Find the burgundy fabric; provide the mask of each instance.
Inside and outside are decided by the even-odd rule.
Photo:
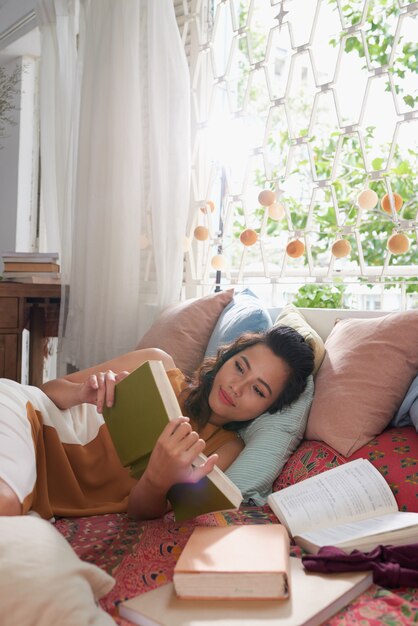
[[[382,586],[393,588],[400,587],[416,587],[418,583],[418,543],[399,546],[378,546],[367,554],[355,549],[349,555],[342,550],[333,546],[322,547],[316,555],[302,556],[302,562],[306,570],[320,573],[330,573],[373,570],[373,582]]]

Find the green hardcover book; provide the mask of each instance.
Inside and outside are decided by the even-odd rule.
[[[117,452],[124,467],[129,467],[133,476],[139,478],[146,466],[150,455],[158,438],[168,421],[182,414],[178,401],[161,361],[147,361],[118,383],[115,388],[115,399],[113,407],[103,407],[103,415]]]
[[[142,475],[154,446],[158,438],[168,421],[182,414],[178,401],[161,361],[147,361],[118,383],[115,388],[115,399],[113,407],[104,407],[103,415],[117,452],[124,467],[129,467],[133,477],[138,478]],[[242,500],[241,492],[235,485],[219,468],[215,467],[211,473],[196,484],[183,484],[175,485],[168,494],[168,498],[172,505],[176,520],[181,521],[205,513],[222,510],[238,508]],[[200,464],[206,458],[200,454],[195,463]]]
[[[205,477],[196,483],[182,483],[174,485],[170,490],[168,494],[168,498],[172,506],[177,521],[189,519],[198,515],[214,511],[228,510],[232,508],[238,508],[242,500],[242,494],[236,485],[216,466],[213,470]],[[206,459],[205,455],[200,454],[197,459],[195,465],[201,464]]]

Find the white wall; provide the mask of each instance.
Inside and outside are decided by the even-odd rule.
[[[35,0],[0,0],[0,51],[5,48],[24,35],[32,30],[36,25],[34,9],[36,3]]]

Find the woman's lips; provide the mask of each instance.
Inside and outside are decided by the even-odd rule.
[[[230,406],[235,406],[235,405],[232,399],[226,391],[221,388],[220,387],[219,393],[221,400],[224,404],[226,404]]]

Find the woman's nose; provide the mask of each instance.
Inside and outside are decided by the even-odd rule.
[[[239,396],[242,394],[243,386],[243,382],[241,381],[234,381],[230,386],[231,391],[235,396]]]

